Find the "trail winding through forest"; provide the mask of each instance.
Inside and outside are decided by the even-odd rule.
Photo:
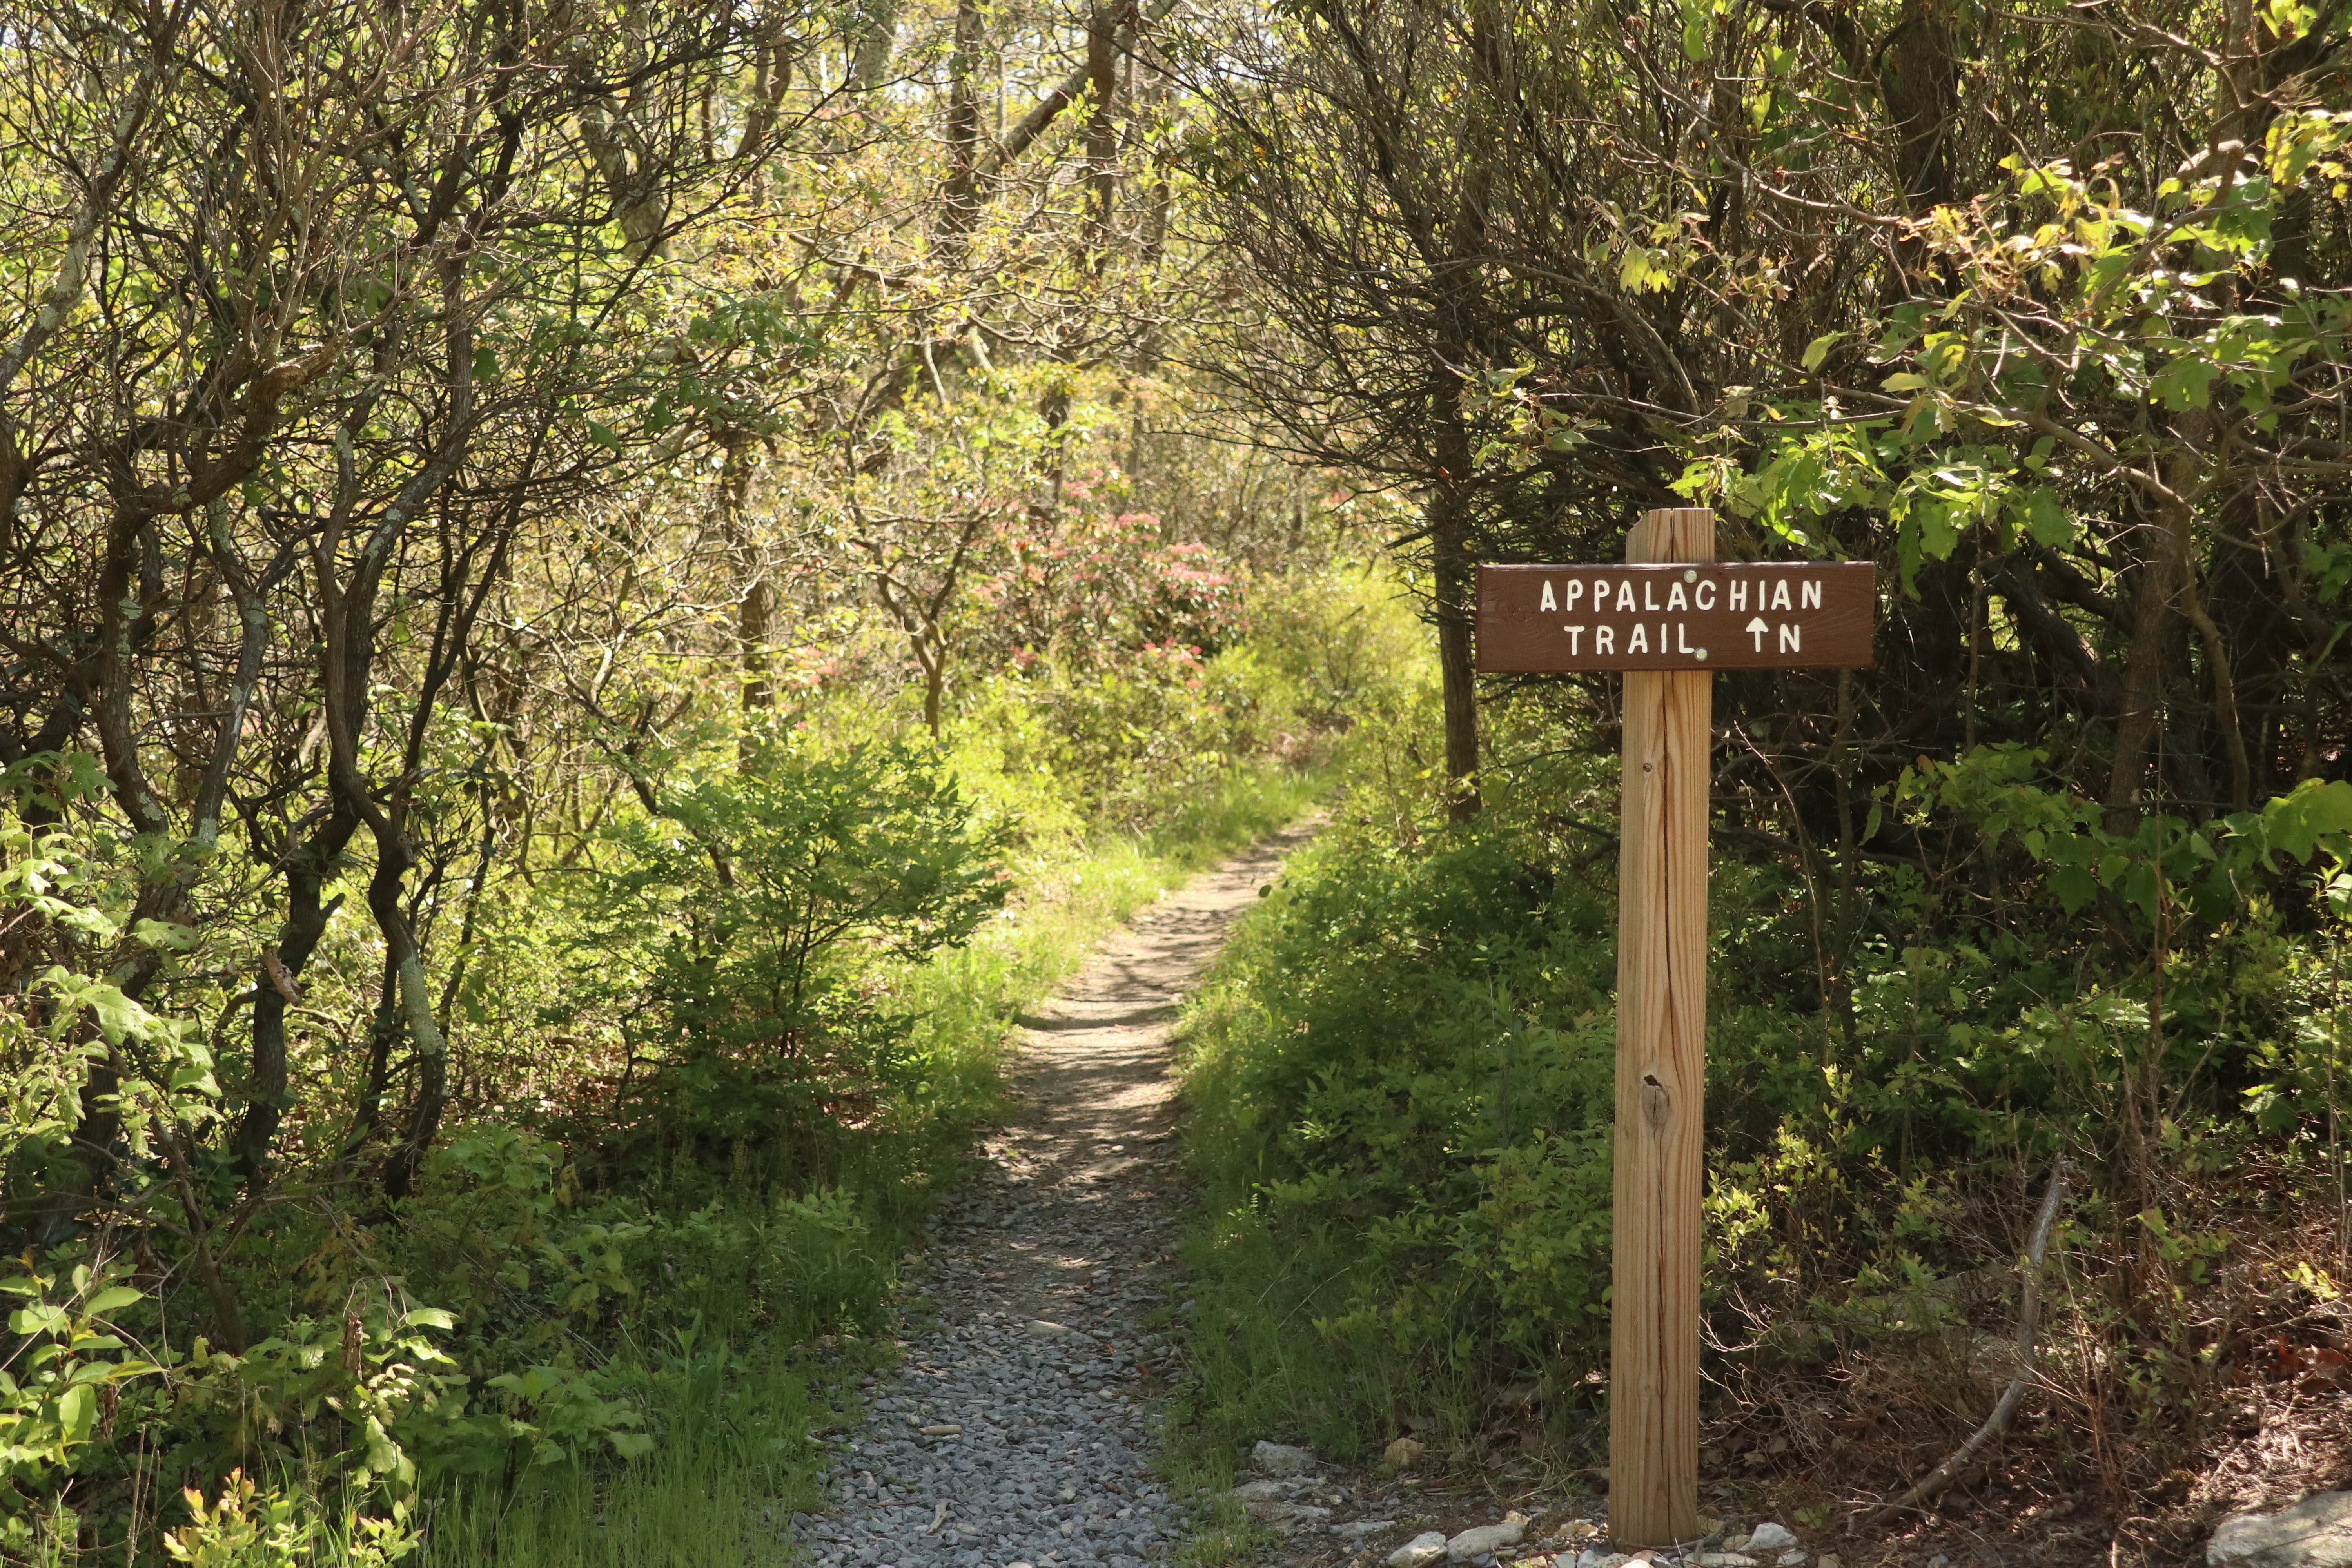
[[[1152,1471],[1164,1342],[1144,1326],[1166,1303],[1184,1204],[1169,1073],[1179,1003],[1207,968],[1236,919],[1313,829],[1304,823],[1268,838],[1150,907],[1111,938],[1048,1005],[1024,1018],[1013,1078],[1017,1107],[1013,1121],[986,1137],[963,1184],[940,1204],[919,1279],[932,1315],[909,1326],[898,1370],[868,1389],[865,1425],[840,1449],[831,1474],[833,1511],[795,1517],[796,1532],[823,1568],[1134,1568],[1183,1529],[1175,1506]]]

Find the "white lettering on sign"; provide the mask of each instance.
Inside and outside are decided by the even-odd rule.
[[[1665,608],[1669,611],[1686,611],[1689,606],[1683,584],[1679,583],[1671,584],[1667,603]]]
[[[1732,584],[1727,610],[1736,613],[1748,609],[1748,584],[1745,579],[1735,579]]]
[[[1551,582],[1547,578],[1543,583],[1539,608],[1546,612],[1555,612],[1559,608],[1555,597]]]
[[[1750,635],[1754,643],[1754,651],[1761,652],[1763,638],[1771,628],[1762,616],[1759,616],[1751,619],[1743,629]]]
[[[1634,654],[1644,654],[1650,651],[1647,637],[1647,625],[1643,623],[1636,623],[1633,628],[1631,637],[1626,651],[1629,656]]]
[[[1789,590],[1788,581],[1785,577],[1775,581],[1772,600],[1769,607],[1778,610],[1786,610],[1793,607]]]
[[[1815,578],[1803,581],[1800,594],[1800,607],[1805,609],[1820,609],[1823,603],[1822,580]]]
[[[1716,606],[1715,603],[1717,585],[1713,577],[1700,581],[1694,591],[1694,596],[1697,609],[1703,612],[1712,611]]]
[[[1572,579],[1566,584],[1565,595],[1565,607],[1572,612],[1584,591],[1584,584],[1580,580]]]
[[[1572,658],[1579,654],[1579,641],[1585,627],[1580,625],[1570,625],[1564,627],[1570,637],[1570,651]]]
[[[1801,652],[1801,626],[1797,623],[1783,623],[1778,626],[1778,649],[1782,652]]]
[[[1596,657],[1612,656],[1615,652],[1614,642],[1614,628],[1605,626],[1594,627],[1595,646],[1594,650]]]

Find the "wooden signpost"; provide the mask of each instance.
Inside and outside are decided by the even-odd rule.
[[[1875,569],[1865,563],[1716,563],[1715,515],[1703,508],[1647,511],[1628,536],[1625,566],[1484,566],[1479,576],[1477,668],[1497,673],[1624,670],[1613,1213],[1610,1533],[1622,1547],[1664,1547],[1698,1538],[1696,1502],[1707,850],[1712,671],[1725,668],[1861,667],[1872,663]]]

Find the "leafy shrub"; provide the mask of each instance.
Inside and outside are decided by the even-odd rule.
[[[962,943],[1004,900],[1001,832],[982,826],[934,751],[903,742],[875,742],[830,756],[784,734],[748,739],[736,769],[699,765],[644,794],[646,809],[606,830],[612,863],[574,879],[585,931],[575,944],[575,1015],[620,1018],[630,1058],[652,1069],[635,1084],[634,1142],[620,1157],[643,1161],[645,1141],[688,1140],[694,1157],[709,1163],[747,1147],[767,1152],[770,1175],[804,1179],[829,1167],[806,1144],[873,1120],[908,1073],[898,1051],[909,1021],[891,1005],[879,964],[912,961]]]

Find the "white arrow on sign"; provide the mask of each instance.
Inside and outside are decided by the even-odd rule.
[[[1743,629],[1749,633],[1754,639],[1756,651],[1760,652],[1763,638],[1770,629],[1764,618],[1759,616],[1752,619]]]

